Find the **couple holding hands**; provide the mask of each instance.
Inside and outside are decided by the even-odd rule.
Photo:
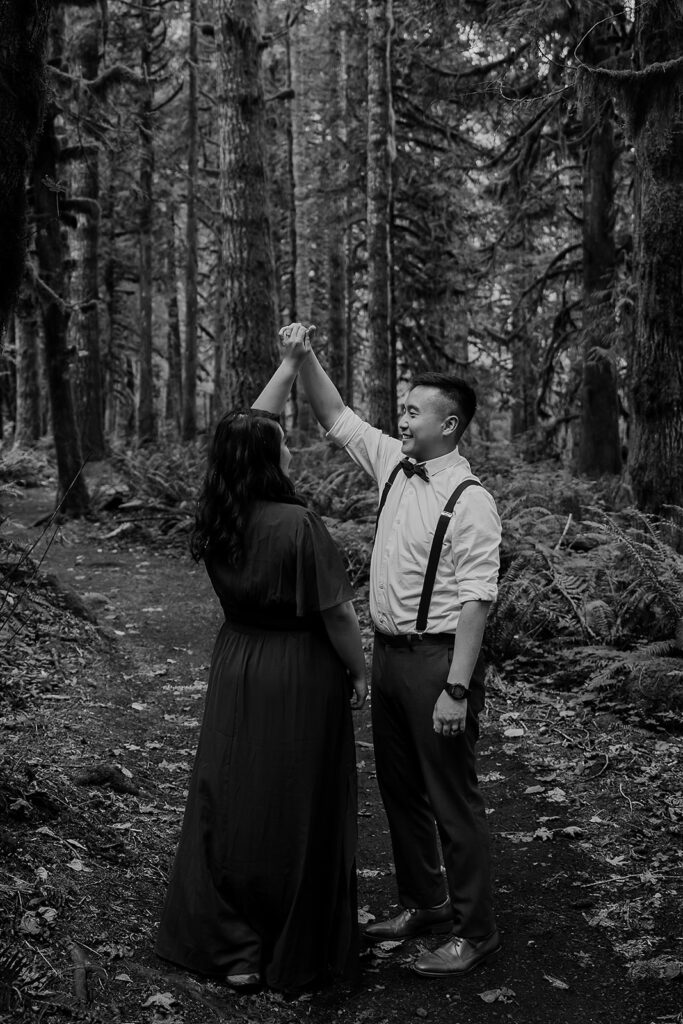
[[[427,977],[458,977],[483,963],[501,948],[492,905],[488,829],[474,763],[479,714],[484,705],[484,674],[480,650],[488,609],[498,590],[500,523],[493,500],[458,451],[458,442],[476,410],[476,394],[465,381],[434,372],[414,378],[399,421],[400,440],[382,433],[348,409],[310,347],[311,329],[294,323],[281,331],[282,362],[248,412],[230,412],[220,420],[212,443],[191,544],[195,559],[203,560],[226,617],[213,650],[204,715],[179,844],[170,879],[156,947],[161,957],[239,988],[260,986],[294,993],[337,974],[356,977],[359,943],[356,892],[356,759],[351,710],[361,708],[368,692],[361,636],[341,556],[320,518],[299,498],[287,473],[291,456],[278,420],[297,374],[325,434],[376,480],[380,497],[370,576],[370,611],[375,630],[372,670],[372,722],[377,778],[390,828],[400,909],[395,917],[368,925],[364,933],[371,942],[447,932],[447,942],[413,962],[413,971]]]

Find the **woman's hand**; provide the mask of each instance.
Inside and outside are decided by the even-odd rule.
[[[350,702],[353,710],[360,710],[364,705],[367,695],[368,689],[365,674],[359,677],[349,674],[350,681],[354,692]]]
[[[279,333],[283,360],[298,368],[306,358],[311,350],[310,340],[316,329],[314,325],[307,328],[303,323],[292,323],[280,329]]]

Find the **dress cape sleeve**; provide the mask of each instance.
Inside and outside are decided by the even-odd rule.
[[[353,598],[354,592],[348,580],[340,551],[320,518],[309,510],[300,522],[297,540],[296,615],[300,616],[329,609]]]

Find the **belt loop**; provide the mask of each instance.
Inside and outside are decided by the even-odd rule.
[[[413,651],[413,634],[409,632],[406,636],[407,645],[410,650]]]

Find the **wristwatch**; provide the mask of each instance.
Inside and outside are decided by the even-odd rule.
[[[469,695],[469,688],[461,684],[455,684],[445,683],[443,689],[448,695],[450,697],[455,700],[460,700],[467,699]]]

